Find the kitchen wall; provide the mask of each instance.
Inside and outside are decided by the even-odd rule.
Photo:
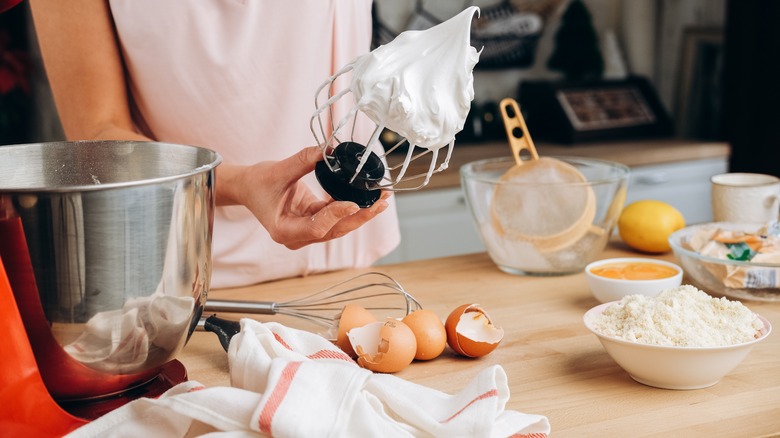
[[[694,27],[709,28],[722,28],[725,18],[725,0],[583,0],[592,16],[594,26],[599,34],[605,60],[615,60],[623,65],[627,72],[649,77],[655,85],[661,99],[672,115],[676,106],[682,51],[683,34],[686,28]],[[542,36],[538,44],[535,62],[529,68],[514,68],[491,71],[480,70],[475,73],[475,102],[496,101],[508,96],[515,96],[520,82],[525,79],[555,78],[558,74],[546,68],[546,62],[552,51],[560,16],[568,4],[568,0],[546,0],[560,5],[545,25]],[[378,16],[382,23],[396,32],[403,31],[415,12],[415,7],[420,0],[376,0]],[[497,4],[502,0],[422,0],[421,4],[429,12],[443,20],[452,16],[470,4],[485,7]],[[545,0],[508,0],[520,6]],[[609,49],[609,41],[616,41],[617,51]]]
[[[652,80],[666,109],[674,116],[680,104],[683,39],[686,28],[722,29],[725,19],[725,0],[584,0],[592,16],[594,25],[600,35],[604,52],[613,54],[608,59],[617,58],[628,72],[645,76]],[[542,36],[538,43],[535,62],[527,68],[513,68],[498,70],[480,70],[475,73],[475,102],[497,101],[504,97],[515,96],[520,82],[525,79],[555,78],[557,74],[546,68],[546,62],[552,50],[560,16],[570,0],[507,0],[518,5],[548,2],[560,5],[545,25]],[[375,0],[380,21],[396,33],[404,30],[414,14],[416,5],[419,1],[426,10],[444,21],[470,4],[485,7],[495,5],[503,0]],[[32,80],[37,109],[35,116],[33,141],[49,141],[63,138],[37,48],[34,32],[30,26],[31,55],[35,67]],[[605,49],[613,34],[618,52]]]

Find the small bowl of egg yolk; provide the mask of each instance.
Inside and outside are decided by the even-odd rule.
[[[619,300],[628,295],[637,295],[656,296],[663,290],[679,286],[682,282],[683,272],[682,267],[670,262],[648,258],[613,258],[592,262],[586,266],[585,271],[588,284],[595,298],[603,303]]]

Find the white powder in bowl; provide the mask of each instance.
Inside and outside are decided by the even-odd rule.
[[[666,290],[657,296],[631,295],[608,307],[599,315],[595,315],[590,321],[592,327],[601,334],[639,343],[664,346],[697,347],[712,347],[732,345],[751,341],[760,336],[760,330],[764,327],[763,323],[753,312],[737,301],[731,301],[725,298],[715,298],[689,285],[684,285]]]

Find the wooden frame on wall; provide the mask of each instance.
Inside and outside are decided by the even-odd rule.
[[[682,137],[713,140],[721,138],[720,121],[722,111],[723,43],[724,45],[723,29],[719,27],[689,27],[684,30],[683,34],[679,65],[679,79],[675,95],[675,121],[678,132]]]

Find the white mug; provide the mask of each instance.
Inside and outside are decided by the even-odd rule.
[[[772,175],[749,173],[727,173],[711,176],[711,190],[713,214],[715,222],[752,223],[767,223],[777,219],[780,212],[780,178]]]

